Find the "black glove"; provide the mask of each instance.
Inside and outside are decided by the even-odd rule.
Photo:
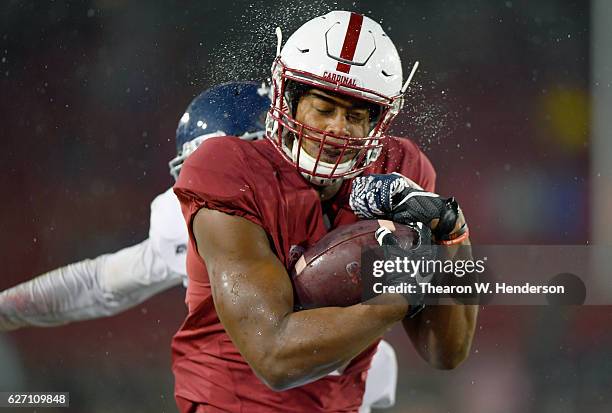
[[[425,191],[416,184],[399,174],[378,174],[356,177],[353,181],[349,203],[356,215],[362,218],[385,218],[399,223],[406,224],[414,222],[420,222],[427,225],[434,219],[439,219],[439,223],[434,232],[436,239],[443,239],[454,230],[458,214],[458,206],[454,198],[443,199],[437,194]]]
[[[410,224],[418,234],[418,239],[416,245],[409,249],[404,249],[400,247],[399,241],[391,231],[383,227],[379,228],[376,232],[376,238],[379,244],[383,247],[385,260],[395,261],[398,257],[401,260],[407,259],[414,262],[431,260],[436,257],[431,245],[431,230],[426,226],[420,224]],[[406,299],[410,305],[407,317],[412,318],[424,309],[424,305],[425,294],[421,291],[420,283],[429,282],[433,276],[433,272],[426,272],[421,269],[419,273],[394,271],[392,272],[385,272],[384,285],[397,287],[402,286],[411,285],[415,286],[412,293],[406,292],[402,294]]]

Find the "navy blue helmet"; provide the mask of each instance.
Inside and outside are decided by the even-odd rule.
[[[176,179],[184,161],[205,139],[216,136],[234,136],[249,140],[254,140],[263,137],[265,132],[265,117],[270,105],[268,90],[263,84],[254,82],[230,82],[209,88],[193,99],[180,119],[176,132],[177,156],[169,162],[171,175]]]

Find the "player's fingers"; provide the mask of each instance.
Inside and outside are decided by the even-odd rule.
[[[399,245],[399,241],[395,235],[387,228],[381,227],[376,231],[375,236],[379,245],[383,246],[386,245],[397,246]]]

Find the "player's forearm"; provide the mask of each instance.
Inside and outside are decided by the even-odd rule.
[[[409,327],[415,332],[410,335],[418,352],[428,363],[437,368],[444,369],[453,369],[466,359],[469,354],[475,329],[478,307],[474,305],[453,305],[445,306],[440,305],[427,307],[413,320],[404,320],[404,325],[417,322],[416,329],[413,323]]]
[[[478,305],[432,305],[426,307],[415,319],[407,319],[403,322],[419,354],[434,367],[444,369],[451,369],[456,367],[468,357],[475,330],[478,310]],[[466,260],[472,257],[469,238],[459,245],[448,248],[447,257],[456,260]]]
[[[73,320],[76,313],[85,308],[90,309],[93,305],[93,301],[87,292],[91,290],[94,281],[90,275],[95,273],[95,267],[97,263],[93,260],[87,260],[53,270],[0,293],[0,330],[7,331],[29,326],[57,326]]]
[[[385,296],[371,300],[368,305],[360,304],[345,308],[329,307],[291,313],[282,321],[276,334],[275,339],[265,360],[269,383],[273,388],[282,390],[298,386],[318,379],[347,364],[382,335],[396,322],[403,318],[408,306],[401,296]]]
[[[49,272],[0,293],[0,332],[31,326],[50,327],[77,321],[114,315],[138,304],[157,293],[180,283],[180,276],[169,272],[161,260],[153,254],[148,240],[115,253],[100,256],[92,260],[86,260],[65,266]]]

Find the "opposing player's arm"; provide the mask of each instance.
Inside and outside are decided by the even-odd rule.
[[[453,369],[466,359],[469,354],[474,334],[478,310],[478,305],[433,305],[426,306],[424,310],[414,318],[403,320],[404,327],[419,354],[434,367],[442,369]],[[459,244],[450,246],[444,249],[448,259],[461,260],[467,260],[472,258],[469,237]],[[459,217],[457,221],[455,231],[462,227],[465,220],[461,211],[459,211]],[[434,228],[437,223],[436,219],[432,224]]]
[[[394,323],[404,317],[408,306],[401,297],[387,296],[378,298],[380,305],[358,305],[341,308],[333,307],[293,312],[293,292],[289,276],[284,267],[270,248],[268,237],[261,227],[245,219],[205,208],[198,211],[193,221],[193,229],[200,256],[205,260],[212,287],[216,310],[223,325],[238,349],[257,375],[272,389],[283,390],[313,381],[346,364],[379,337]]]
[[[163,260],[153,251],[149,239],[140,243],[113,253],[71,264],[51,271],[0,293],[0,331],[7,331],[29,326],[50,327],[77,321],[114,315],[137,305],[156,294],[181,283],[181,276],[169,270]]]

